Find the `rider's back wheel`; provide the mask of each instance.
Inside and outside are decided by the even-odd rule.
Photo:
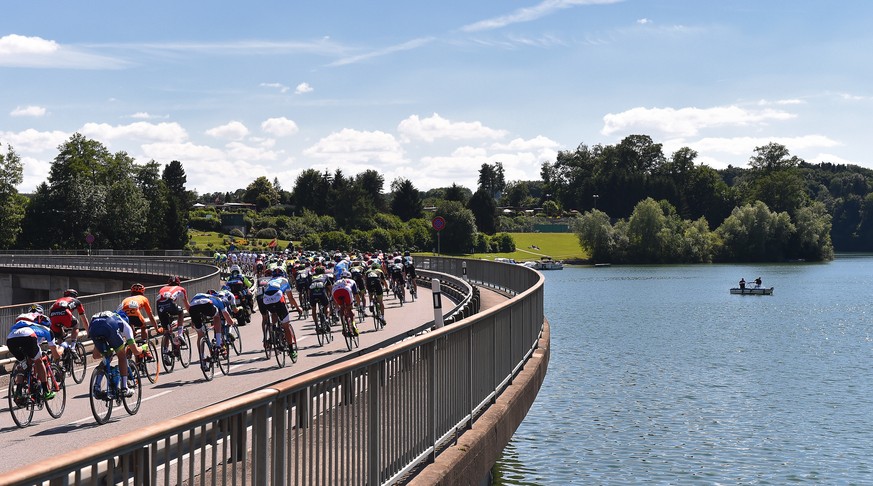
[[[241,338],[240,331],[236,325],[231,325],[228,330],[228,335],[230,338],[230,344],[236,356],[240,356],[242,350],[241,343],[242,343]]]
[[[108,398],[107,394],[111,387],[107,377],[103,366],[97,366],[92,373],[90,382],[89,395],[91,409],[94,417],[98,424],[105,424],[111,416],[114,403],[114,399]],[[96,393],[102,394],[99,397],[94,394]],[[95,385],[100,382],[99,388]]]
[[[175,365],[177,349],[177,345],[174,343],[172,335],[165,334],[167,341],[167,347],[164,351],[162,347],[161,356],[163,357],[161,358],[164,371],[168,373],[173,371]]]
[[[87,353],[83,344],[79,342],[76,342],[74,347],[75,353],[71,357],[71,375],[75,383],[82,383],[85,379],[87,367]]]
[[[31,395],[25,370],[21,369],[16,365],[9,378],[8,395],[7,393],[9,407],[13,420],[18,427],[25,427],[31,423],[34,412],[34,404],[31,399]]]
[[[182,333],[179,339],[178,350],[178,357],[180,362],[185,369],[190,365],[192,353],[192,347],[190,338],[187,331]]]
[[[214,366],[212,352],[212,344],[204,338],[204,342],[202,344],[202,355],[200,363],[200,367],[206,381],[211,381],[214,377]]]
[[[271,338],[274,354],[278,367],[281,368],[285,366],[286,356],[286,343],[284,333],[280,325],[273,325],[272,328],[272,338]]]
[[[159,375],[159,366],[157,358],[158,346],[156,337],[150,337],[147,341],[148,347],[148,351],[151,355],[150,359],[143,355],[140,359],[139,367],[141,372],[140,374],[144,374],[150,383],[156,383]]]
[[[216,346],[213,353],[215,361],[216,359],[220,370],[223,375],[228,375],[230,371],[230,358],[231,350],[227,342],[223,342],[221,346]]]
[[[289,354],[291,359],[292,363],[296,363],[298,360],[298,347],[295,333],[293,327],[289,323],[289,328],[291,332],[292,338],[292,343],[288,347]]]
[[[135,415],[139,410],[142,398],[142,380],[137,368],[129,366],[128,375],[127,386],[133,393],[131,397],[122,396],[122,402],[126,411],[131,415]]]
[[[50,416],[54,418],[58,418],[62,415],[65,408],[66,400],[65,371],[59,364],[53,364],[50,369],[54,376],[54,382],[50,378],[47,382],[56,394],[53,398],[45,401],[46,408]]]

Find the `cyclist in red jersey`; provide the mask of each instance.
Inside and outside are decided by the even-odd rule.
[[[174,333],[180,334],[184,332],[184,310],[187,310],[190,316],[190,307],[186,290],[180,286],[181,280],[179,276],[173,276],[169,278],[167,285],[161,288],[157,293],[156,308],[161,327],[168,329],[173,329]],[[166,356],[168,345],[168,339],[165,334],[162,338],[161,345],[164,357]],[[181,299],[184,309],[177,302]],[[174,316],[176,317],[174,327],[173,322]]]
[[[50,308],[49,314],[50,324],[50,328],[56,343],[60,343],[64,339],[65,333],[64,329],[71,329],[71,336],[74,342],[78,336],[78,331],[80,326],[87,331],[89,324],[84,306],[78,298],[78,290],[70,288],[64,291],[63,296],[55,301]],[[59,352],[55,347],[51,347],[53,358],[56,362],[59,358]],[[75,311],[78,315],[76,316],[72,315]]]

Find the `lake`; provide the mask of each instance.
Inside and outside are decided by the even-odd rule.
[[[584,267],[546,272],[545,312],[551,326],[551,358],[547,376],[535,403],[494,468],[494,484],[633,484],[641,482],[679,484],[795,483],[818,484],[873,483],[873,347],[871,290],[873,286],[873,256],[838,255],[835,262],[817,264],[697,265]],[[749,282],[760,275],[765,287],[775,287],[773,296],[745,296],[728,294],[742,276]]]

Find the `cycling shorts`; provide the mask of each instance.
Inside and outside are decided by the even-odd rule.
[[[141,329],[145,327],[145,323],[140,316],[128,316],[129,322],[131,327],[135,329]]]
[[[190,307],[189,311],[192,324],[197,330],[202,330],[204,321],[208,320],[211,322],[215,315],[217,314],[218,310],[214,304],[210,302],[204,302],[206,303],[194,305]]]
[[[328,306],[328,300],[327,295],[323,294],[317,295],[310,295],[310,303],[312,306],[319,305]]]
[[[290,321],[288,309],[284,302],[275,302],[273,303],[266,304],[266,310],[270,313],[274,313],[278,316],[279,322],[284,323]]]
[[[21,337],[14,337],[7,340],[6,345],[9,351],[17,360],[22,361],[28,358],[33,359],[38,359],[41,355],[41,350],[38,344],[38,339],[34,336],[23,336]]]
[[[89,336],[92,340],[100,353],[105,355],[109,349],[113,349],[117,352],[121,351],[125,344],[131,344],[135,342],[133,336],[132,328],[126,324],[120,325],[108,319],[96,319],[91,322],[88,332]]]
[[[60,309],[51,311],[50,320],[50,328],[56,337],[58,332],[63,333],[63,328],[72,328],[78,324],[78,321],[70,309]]]
[[[342,288],[334,290],[333,294],[333,298],[336,303],[342,306],[345,305],[351,305],[353,301],[352,295],[346,288]]]
[[[170,306],[158,306],[158,317],[162,327],[168,327],[172,322],[176,320],[175,318],[183,313],[183,308],[177,304],[174,303]]]

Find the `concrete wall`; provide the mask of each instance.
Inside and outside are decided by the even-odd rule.
[[[127,289],[137,280],[146,286],[164,283],[155,281],[155,276],[122,274],[109,272],[88,272],[78,271],[66,273],[62,270],[54,270],[34,269],[28,271],[0,273],[0,306],[5,306],[23,303],[48,301],[60,297],[65,289],[74,288],[78,290],[81,295],[87,295],[118,291]]]

